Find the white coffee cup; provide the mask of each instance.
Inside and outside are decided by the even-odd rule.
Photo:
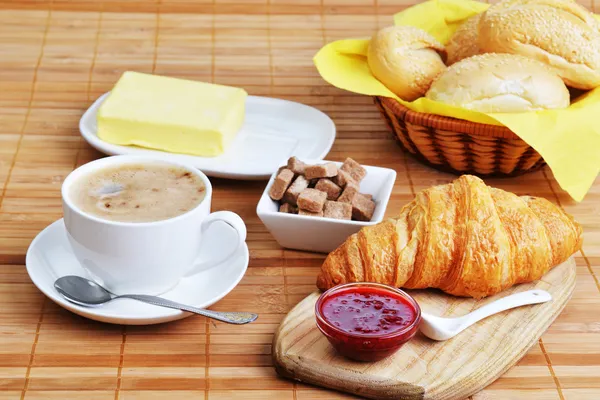
[[[245,242],[247,229],[241,218],[233,212],[223,211],[211,213],[212,185],[203,173],[188,165],[144,156],[113,156],[96,160],[79,167],[68,175],[63,183],[61,192],[63,203],[64,220],[69,241],[76,257],[91,278],[115,294],[131,293],[157,295],[165,292],[177,285],[182,278],[216,266],[232,257]],[[201,203],[191,210],[173,218],[150,222],[118,222],[101,218],[84,212],[77,207],[69,197],[71,187],[81,177],[99,170],[129,164],[158,164],[182,168],[200,178],[206,187],[205,196]]]

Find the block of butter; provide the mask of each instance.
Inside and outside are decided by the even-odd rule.
[[[128,71],[123,74],[99,109],[97,116],[98,137],[107,142],[122,145],[132,145],[175,153],[182,153],[208,157],[218,156],[226,150],[242,126],[245,114],[245,101],[248,94],[243,89],[195,81]]]

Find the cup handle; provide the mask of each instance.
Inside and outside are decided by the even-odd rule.
[[[212,268],[224,262],[236,254],[240,247],[245,243],[247,231],[244,222],[237,214],[227,211],[220,211],[212,213],[203,220],[200,227],[202,235],[199,255],[194,265],[184,276],[187,277]],[[214,230],[219,230],[210,236],[206,234]],[[217,236],[226,240],[216,240]],[[226,246],[222,246],[224,241],[228,242]]]

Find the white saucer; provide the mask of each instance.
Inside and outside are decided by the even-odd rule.
[[[172,309],[147,304],[129,299],[116,299],[99,307],[89,308],[76,305],[64,299],[54,288],[53,283],[57,278],[67,275],[76,275],[90,278],[72,253],[66,235],[63,219],[60,219],[47,227],[37,235],[27,251],[26,260],[27,271],[31,279],[38,289],[53,301],[64,308],[84,317],[103,322],[130,325],[141,325],[161,323],[185,318],[193,314]],[[183,280],[173,289],[160,296],[165,298],[196,307],[205,308],[217,302],[230,292],[240,281],[244,275],[249,262],[249,250],[245,245],[232,260]]]
[[[326,114],[312,107],[298,103],[274,98],[252,96],[248,96],[246,103],[246,116],[244,125],[229,149],[223,155],[213,158],[171,153],[131,146],[124,146],[111,144],[98,138],[96,116],[99,106],[108,94],[108,92],[96,100],[81,118],[79,127],[83,137],[88,143],[99,151],[109,155],[136,154],[148,154],[169,160],[184,162],[195,166],[208,176],[235,179],[269,179],[270,175],[275,172],[281,163],[292,155],[302,159],[323,159],[332,147],[336,134],[335,124]]]

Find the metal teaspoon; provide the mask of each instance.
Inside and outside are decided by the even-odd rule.
[[[224,322],[234,324],[245,324],[253,321],[259,318],[257,314],[246,312],[223,312],[201,309],[185,305],[169,300],[155,296],[130,294],[122,295],[115,295],[109,292],[108,290],[94,282],[85,278],[71,275],[62,277],[56,280],[54,284],[55,289],[65,298],[72,303],[84,306],[97,306],[118,298],[128,298],[159,306],[187,311],[201,315]]]

